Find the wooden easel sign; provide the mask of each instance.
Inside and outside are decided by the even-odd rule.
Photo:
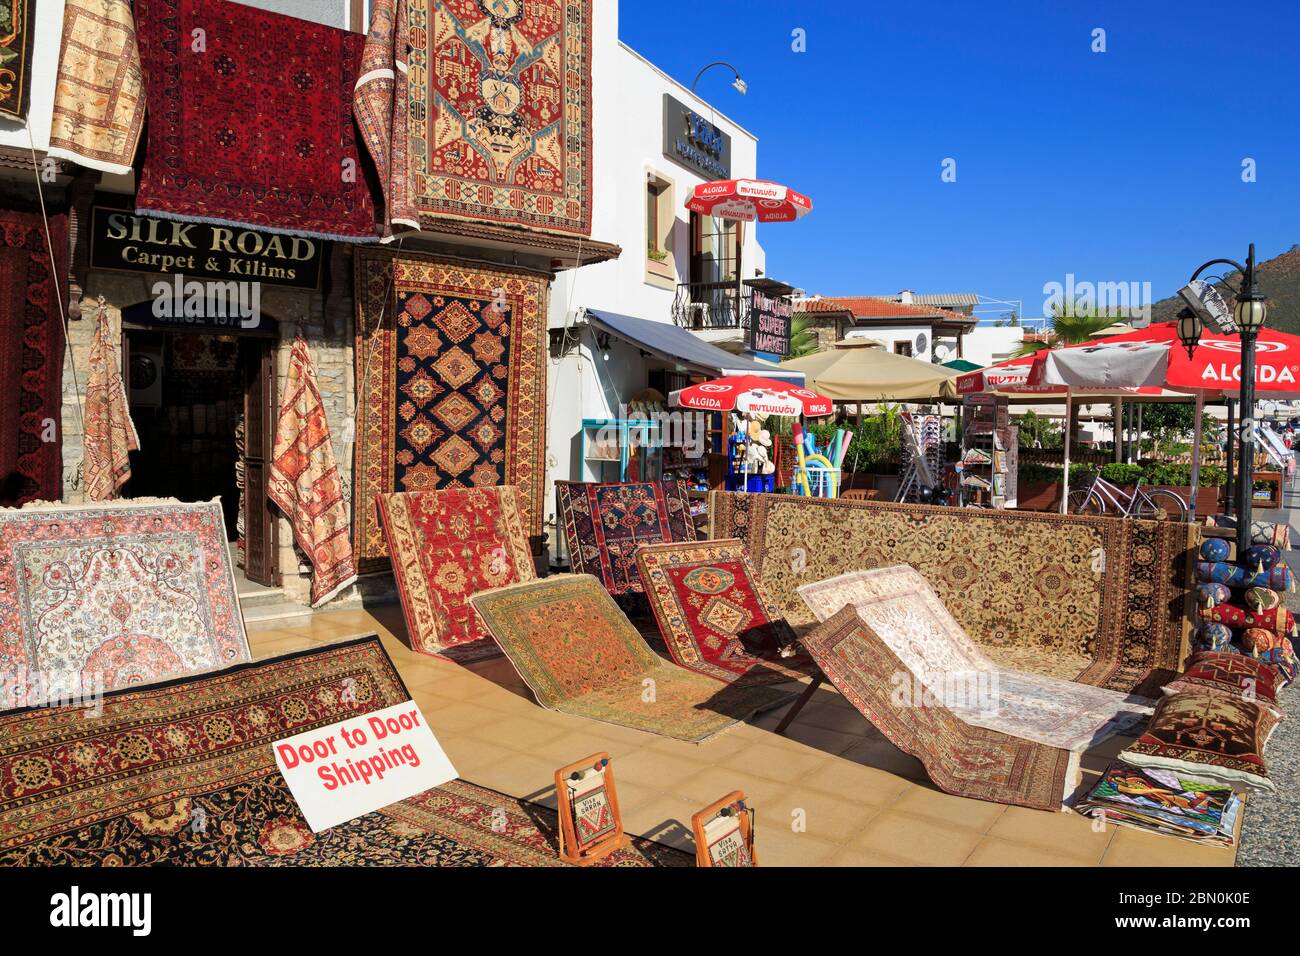
[[[613,770],[608,753],[602,752],[556,770],[555,777],[559,823],[560,859],[579,866],[589,865],[628,845],[630,841],[624,832],[615,786]]]
[[[754,811],[748,805],[742,791],[734,791],[692,816],[692,827],[696,848],[697,867],[754,867],[758,865],[753,844],[753,831]]]

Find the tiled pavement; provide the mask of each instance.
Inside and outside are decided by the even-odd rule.
[[[393,606],[316,614],[306,625],[252,635],[254,657],[270,656],[377,631],[429,723],[463,779],[554,807],[551,783],[556,767],[605,749],[615,760],[620,801],[627,831],[690,849],[689,821],[693,812],[734,789],[743,789],[756,809],[756,851],[762,865],[890,865],[1232,866],[1233,852],[1112,826],[1095,833],[1089,820],[1069,813],[1050,813],[969,800],[942,793],[929,783],[919,762],[896,749],[834,691],[823,687],[784,737],[772,733],[781,709],[699,745],[541,709],[505,658],[465,667],[410,651],[396,635],[404,634],[400,608]],[[1102,751],[1085,755],[1084,768],[1095,774],[1123,743],[1112,739]]]

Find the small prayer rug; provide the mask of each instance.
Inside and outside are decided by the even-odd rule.
[[[636,552],[637,565],[646,589],[646,595],[670,655],[681,666],[730,683],[742,678],[749,682],[775,683],[800,679],[816,671],[815,665],[797,646],[792,629],[763,593],[740,540],[729,540],[641,545]],[[790,646],[797,655],[783,659],[780,651]]]
[[[717,681],[683,669],[656,656],[601,585],[591,575],[560,575],[478,594],[470,599],[496,640],[544,708],[699,743],[756,714],[789,701],[794,695],[764,686],[720,685]]]
[[[645,589],[636,565],[635,552],[640,545],[667,542],[694,542],[697,538],[686,485],[670,477],[662,482],[589,483],[556,481],[557,523],[562,526],[573,572],[591,574],[599,578],[611,594],[643,593]]]
[[[130,452],[140,449],[138,435],[130,416],[129,401],[122,373],[122,361],[119,346],[121,335],[112,325],[104,297],[100,296],[96,316],[96,329],[87,363],[89,368],[83,404],[83,443],[82,488],[86,501],[108,501],[114,499],[131,477]]]
[[[312,833],[277,767],[271,745],[276,740],[409,700],[409,695],[378,638],[373,636],[238,666],[212,674],[107,695],[101,716],[90,718],[80,709],[26,710],[0,716],[0,738],[9,742],[0,756],[0,865],[200,866],[558,866],[555,811],[457,780],[319,833]],[[643,840],[637,840],[600,864],[614,866],[690,866],[691,855]]]
[[[22,121],[26,120],[29,105],[32,63],[32,49],[35,31],[35,0],[0,0],[0,113]]]
[[[499,487],[396,493],[379,496],[379,509],[393,558],[393,567],[412,648],[425,654],[450,656],[462,662],[501,654],[469,600],[473,593],[537,578],[523,516],[525,500],[518,487]]]
[[[77,506],[45,505],[0,511],[0,659],[5,661],[0,709],[87,696],[95,693],[210,670],[250,659],[238,601],[220,502],[194,503],[153,500]]]
[[[1045,810],[1059,810],[1078,780],[1077,756],[1063,749],[1049,747],[968,724],[929,695],[913,693],[910,684],[899,685],[898,677],[909,673],[904,663],[850,605],[800,639],[834,685],[855,708],[900,749],[921,761],[933,782],[944,791],[964,797]]]

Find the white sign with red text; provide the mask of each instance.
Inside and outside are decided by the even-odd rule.
[[[456,779],[457,773],[413,701],[409,701],[290,737],[273,744],[276,762],[312,831],[317,833]]]

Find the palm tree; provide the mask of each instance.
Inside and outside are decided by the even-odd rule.
[[[1023,341],[1015,353],[1016,358],[1031,355],[1041,350],[1067,345],[1081,344],[1089,341],[1100,332],[1121,319],[1115,316],[1102,314],[1095,311],[1080,311],[1071,306],[1053,302],[1049,319],[1049,328],[1045,338],[1037,341]]]
[[[806,315],[798,315],[792,318],[789,350],[785,358],[799,358],[820,351],[820,343],[812,322]]]

